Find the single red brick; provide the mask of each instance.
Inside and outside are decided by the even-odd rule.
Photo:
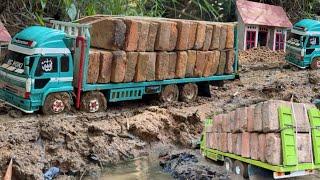
[[[210,51],[206,51],[205,53],[206,57],[204,58],[206,58],[205,63],[206,61],[205,67],[203,72],[203,76],[206,77],[212,76],[213,74],[214,67],[213,69],[214,64],[215,56],[214,52]]]
[[[228,133],[227,136],[228,141],[227,139],[228,143],[228,151],[226,152],[230,153],[233,153],[232,148],[233,150],[232,143],[233,143],[232,138],[232,133]]]
[[[225,48],[230,49],[232,49],[234,46],[234,27],[236,26],[232,25],[228,25],[227,28],[226,43],[226,44]]]
[[[159,24],[156,22],[150,22],[149,32],[148,34],[147,49],[145,50],[149,51],[153,51],[155,50],[155,46],[156,38],[158,30]]]
[[[204,43],[205,39],[206,31],[206,23],[200,22],[198,22],[196,37],[196,39],[194,49],[199,50],[202,48],[203,48]]]
[[[148,43],[148,35],[149,31],[150,23],[146,21],[139,21],[139,29],[138,34],[139,32],[139,37],[137,51],[146,51]]]
[[[233,68],[235,60],[235,55],[234,50],[228,50],[230,51],[226,51],[226,61],[225,74],[230,74],[234,73],[234,68]]]
[[[213,133],[212,137],[211,142],[212,149],[216,149],[217,150],[219,145],[218,138],[218,134],[217,133]]]
[[[101,83],[108,83],[110,82],[112,67],[112,61],[113,57],[112,52],[106,51],[101,51],[100,60],[100,64],[98,81],[96,82]]]
[[[149,81],[154,81],[155,79],[155,72],[156,60],[156,56],[157,56],[156,52],[148,52],[149,56],[148,63],[147,61],[146,76],[146,80]]]
[[[146,81],[146,77],[147,65],[150,57],[149,53],[143,52],[139,52],[138,60],[137,63],[136,68],[135,79],[134,77],[135,82],[139,82]]]
[[[220,139],[219,137],[220,141],[220,147],[221,145],[220,150],[223,152],[228,152],[228,134],[226,133],[220,133]]]
[[[254,131],[257,132],[261,132],[263,131],[262,118],[262,104],[264,103],[260,103],[256,105],[254,111]]]
[[[169,54],[166,52],[159,52],[157,53],[156,70],[156,80],[162,80],[167,79],[168,75],[169,65]]]
[[[236,154],[241,156],[242,154],[242,148],[241,150],[242,146],[242,133],[237,133],[236,149]]]
[[[170,50],[170,36],[171,32],[172,24],[171,22],[163,21],[157,21],[160,23],[155,43],[155,50],[163,51],[167,51]]]
[[[177,56],[176,71],[176,76],[174,77],[179,78],[183,78],[185,77],[187,65],[188,55],[186,51],[179,51],[181,52],[177,52]]]
[[[220,45],[220,36],[221,26],[220,24],[216,24],[213,26],[213,30],[212,41],[210,46],[210,50],[212,50],[219,49]]]
[[[194,74],[194,70],[197,57],[197,52],[193,50],[189,50],[187,51],[188,55],[187,67],[186,72],[186,77],[192,77],[194,76],[193,72]]]
[[[206,63],[205,64],[206,58],[206,53],[202,51],[197,51],[197,58],[194,71],[194,76],[197,77],[202,77],[203,75],[204,70]]]
[[[247,131],[250,132],[254,132],[254,112],[255,106],[251,106],[247,108]]]
[[[266,134],[266,143],[265,154],[266,162],[273,165],[281,165],[282,163],[282,154],[281,141],[280,134],[273,133],[270,133]]]
[[[168,75],[168,79],[172,79],[175,78],[176,69],[177,61],[177,53],[175,52],[170,52],[168,53],[169,55],[169,64]]]
[[[226,51],[220,51],[220,57],[219,64],[217,72],[217,74],[220,74],[218,75],[224,74],[225,70],[227,57],[226,58],[226,54],[227,56]]]
[[[126,54],[124,51],[114,51],[113,54],[112,69],[111,78],[111,82],[119,83],[124,81],[126,70],[127,59]]]
[[[220,42],[220,47],[218,47],[222,50],[226,48],[226,44],[227,32],[227,27],[226,25],[222,25],[220,33],[220,37],[219,42],[220,40],[219,44]]]
[[[169,50],[170,51],[171,51],[175,50],[177,42],[178,36],[178,34],[177,23],[173,22],[171,24],[170,35]]]
[[[222,117],[222,132],[226,133],[230,132],[229,116],[229,114],[223,114],[221,115]]]
[[[125,19],[124,21],[127,27],[126,33],[125,48],[126,51],[133,51],[137,50],[139,37],[139,30],[138,21],[131,19]]]
[[[188,48],[188,44],[190,29],[190,24],[192,24],[188,21],[182,20],[178,20],[177,23],[178,34],[177,43],[176,49],[179,50],[187,50]]]
[[[259,151],[259,141],[258,134],[256,133],[251,133],[250,136],[250,155],[251,159],[258,160],[259,158],[259,156],[258,156],[260,152]]]
[[[220,51],[212,51],[214,52],[214,56],[213,71],[212,69],[213,74],[217,74],[218,72],[219,65],[220,61]]]
[[[245,132],[247,129],[247,107],[244,107],[236,109],[235,116],[236,117],[235,120],[236,120],[235,125],[235,132]]]
[[[229,111],[229,121],[228,119],[230,127],[230,132],[233,132],[231,133],[235,132],[235,121],[236,123],[235,118],[235,111],[231,111],[230,113]]]
[[[197,22],[191,21],[190,22],[190,27],[188,41],[188,49],[193,49],[195,45],[197,30],[197,26],[198,26]]]
[[[241,155],[242,157],[246,157],[249,158],[250,156],[250,133],[246,132],[244,132],[242,133],[241,142]]]
[[[125,77],[124,82],[132,82],[134,79],[135,74],[136,70],[137,60],[138,62],[138,57],[139,53],[137,52],[127,52],[127,61]]]
[[[100,57],[100,52],[96,50],[91,49],[89,53],[89,58],[87,78],[87,83],[92,84],[96,83],[98,80],[99,75]]]
[[[238,154],[237,153],[237,149],[238,149],[237,145],[241,145],[239,144],[241,141],[241,137],[239,142],[238,140],[238,134],[232,134],[232,153],[235,154],[240,155]]]
[[[265,153],[266,149],[265,151],[266,145],[266,135],[264,134],[259,134],[258,137],[259,150],[258,159],[259,160],[263,162],[265,162]]]
[[[208,25],[206,26],[205,39],[204,44],[202,48],[203,51],[208,51],[210,47],[212,39],[213,31],[213,27],[212,25]]]

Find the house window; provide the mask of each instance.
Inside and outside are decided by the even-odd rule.
[[[284,50],[284,45],[285,35],[281,33],[276,33],[275,48],[275,50],[278,50],[276,51],[280,50]]]
[[[246,36],[246,49],[250,49],[255,47],[256,33],[256,31],[247,31]]]

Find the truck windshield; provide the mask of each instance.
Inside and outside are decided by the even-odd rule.
[[[289,45],[302,48],[306,39],[306,37],[298,34],[291,34],[288,41],[287,40],[288,45]],[[301,43],[301,39],[303,40]]]
[[[13,72],[20,74],[24,73],[24,59],[27,55],[12,51],[9,51],[5,57],[3,63],[2,61],[1,67]]]

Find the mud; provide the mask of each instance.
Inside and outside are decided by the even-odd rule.
[[[319,94],[320,89],[317,75],[320,71],[302,70],[290,66],[279,60],[274,61],[270,58],[254,61],[241,61],[239,72],[241,80],[228,81],[221,87],[211,86],[211,97],[199,97],[195,102],[189,103],[178,102],[173,104],[160,104],[154,96],[137,101],[110,104],[106,113],[88,114],[73,110],[71,113],[57,116],[44,116],[40,114],[24,115],[20,118],[9,117],[10,107],[0,104],[0,169],[3,174],[11,158],[14,158],[13,169],[14,179],[38,179],[43,177],[43,173],[51,167],[59,167],[61,172],[57,179],[63,179],[67,177],[82,177],[87,176],[96,177],[100,176],[102,167],[148,155],[151,150],[157,145],[179,148],[191,148],[200,136],[204,119],[218,113],[229,111],[242,106],[246,106],[270,99],[292,100],[296,102],[311,103]]]

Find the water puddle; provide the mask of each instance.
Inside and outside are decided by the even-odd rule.
[[[161,180],[171,180],[173,179],[170,175],[163,172],[162,171],[157,158],[152,156],[149,156],[132,161],[119,164],[115,166],[109,167],[108,166],[102,174],[102,175],[100,179],[107,180],[142,180],[146,179]]]

